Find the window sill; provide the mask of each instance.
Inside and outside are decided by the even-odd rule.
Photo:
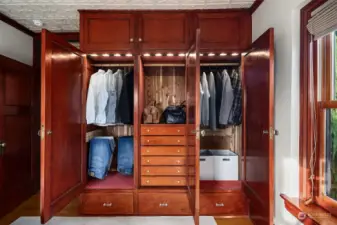
[[[281,193],[281,197],[284,201],[285,207],[289,213],[290,213],[295,217],[301,222],[306,225],[336,225],[337,223],[337,217],[332,216],[331,214],[320,207],[314,204],[313,204],[306,206],[303,201],[297,198],[291,198]]]

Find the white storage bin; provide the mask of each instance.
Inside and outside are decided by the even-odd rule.
[[[238,155],[233,152],[229,150],[210,150],[213,156],[212,155],[213,161],[213,166],[214,180],[222,181],[227,180],[239,180],[239,176]]]
[[[211,152],[207,151],[201,150],[200,157],[200,180],[214,180],[214,171],[213,164],[214,158],[209,153]]]

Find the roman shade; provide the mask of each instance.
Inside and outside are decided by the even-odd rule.
[[[308,21],[307,28],[309,32],[313,35],[316,40],[332,32],[337,29],[337,0],[328,0],[328,1],[319,7],[311,13],[312,18]]]

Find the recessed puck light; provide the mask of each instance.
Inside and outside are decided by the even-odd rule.
[[[33,20],[34,25],[37,26],[41,27],[43,24],[41,20],[35,19],[37,20]]]

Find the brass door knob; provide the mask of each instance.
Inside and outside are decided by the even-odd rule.
[[[6,143],[4,142],[0,142],[0,147],[5,148],[6,147]]]

